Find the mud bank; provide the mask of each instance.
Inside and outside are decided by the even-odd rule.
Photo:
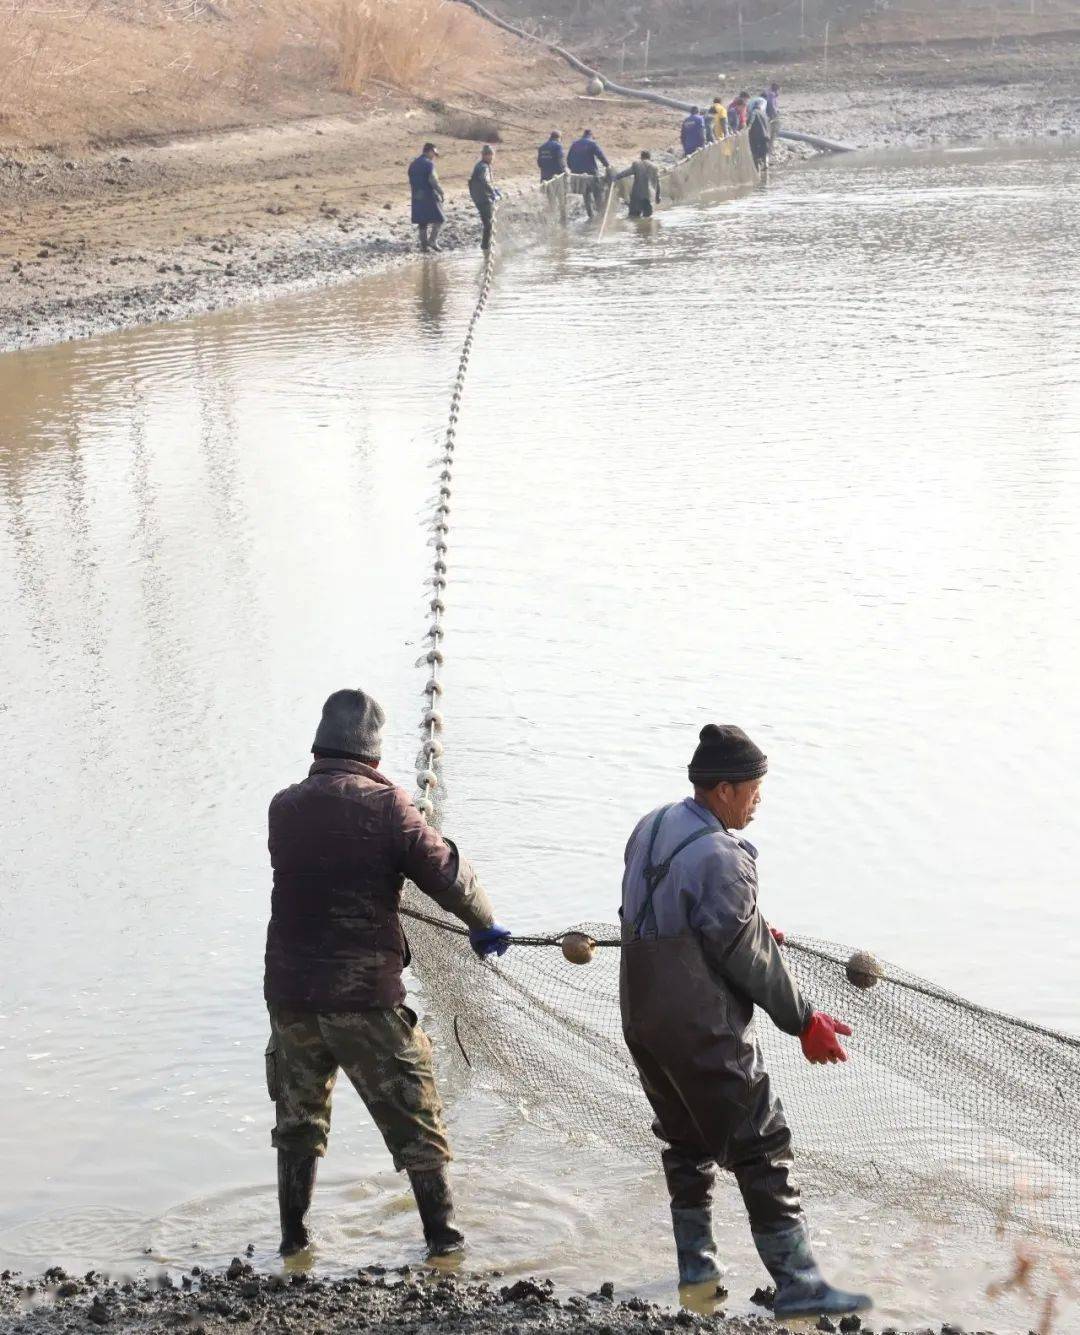
[[[323,1333],[394,1329],[410,1334],[446,1328],[467,1335],[521,1335],[529,1329],[602,1335],[699,1329],[725,1335],[791,1335],[764,1310],[761,1316],[728,1317],[722,1312],[723,1290],[712,1300],[695,1301],[710,1315],[684,1308],[677,1313],[637,1298],[621,1301],[612,1284],[603,1282],[588,1296],[559,1297],[551,1281],[528,1278],[505,1284],[497,1271],[487,1280],[461,1280],[445,1270],[403,1267],[390,1273],[371,1265],[348,1277],[321,1280],[300,1272],[265,1275],[237,1257],[226,1271],[213,1273],[195,1268],[174,1278],[168,1274],[140,1280],[113,1280],[95,1271],[75,1278],[57,1267],[30,1281],[6,1270],[0,1277],[0,1332],[25,1335],[96,1329],[152,1333],[183,1329],[196,1333],[223,1330],[254,1331],[304,1329]],[[801,1321],[799,1327],[877,1335],[902,1335],[895,1327],[874,1323],[872,1316]],[[959,1327],[941,1325],[941,1335],[963,1335]],[[917,1335],[938,1335],[929,1328]]]
[[[186,316],[333,283],[408,258],[416,252],[403,173],[426,137],[440,142],[448,218],[441,242],[447,250],[477,244],[478,223],[464,187],[478,144],[454,136],[445,107],[389,96],[374,110],[196,136],[86,150],[75,156],[9,148],[0,158],[0,351],[45,344]],[[1080,133],[1080,42],[1060,38],[1055,43],[837,56],[827,79],[813,64],[777,69],[751,65],[709,75],[663,74],[653,81],[677,94],[705,100],[718,84],[727,95],[777,74],[784,85],[782,112],[788,127],[814,130],[866,147],[964,144]],[[555,123],[568,135],[589,124],[616,164],[626,164],[643,145],[661,151],[677,138],[677,113],[615,99],[583,99],[579,78],[553,61],[536,66],[534,87],[489,93],[476,104],[499,135],[497,182],[510,196],[528,196],[535,179],[535,147]],[[811,152],[786,143],[778,147],[777,168]]]

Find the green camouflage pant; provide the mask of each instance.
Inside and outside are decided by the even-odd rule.
[[[277,1148],[300,1154],[325,1155],[330,1124],[332,1093],[340,1067],[359,1093],[392,1155],[396,1169],[428,1170],[440,1167],[452,1157],[442,1119],[442,1107],[433,1076],[431,1043],[407,1006],[348,1013],[313,1013],[270,1005],[271,1038],[266,1051],[267,1085],[278,1112],[271,1142]]]

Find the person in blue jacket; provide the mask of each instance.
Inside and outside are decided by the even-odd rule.
[[[698,107],[694,106],[681,125],[681,141],[684,154],[688,156],[705,146],[706,140],[705,121]]]
[[[585,129],[580,137],[572,143],[568,151],[566,161],[568,170],[572,173],[591,176],[595,178],[582,193],[587,216],[591,218],[595,210],[599,207],[601,196],[600,176],[602,167],[605,172],[610,169],[608,159],[589,129]]]
[[[546,141],[539,148],[537,158],[541,181],[548,181],[566,172],[566,164],[565,151],[561,142],[561,133],[557,130],[553,130]]]
[[[409,164],[408,173],[411,192],[411,222],[418,227],[420,247],[422,252],[442,250],[437,238],[445,219],[442,205],[444,197],[442,188],[437,176],[435,161],[438,151],[432,142],[424,143],[422,153]]]

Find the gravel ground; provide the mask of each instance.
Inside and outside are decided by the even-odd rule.
[[[118,1282],[96,1272],[73,1278],[57,1267],[30,1281],[6,1270],[0,1276],[0,1331],[5,1335],[48,1335],[99,1328],[156,1335],[181,1331],[204,1335],[212,1331],[311,1331],[315,1335],[392,1329],[410,1335],[438,1330],[470,1335],[525,1335],[530,1330],[601,1335],[636,1332],[642,1335],[693,1329],[727,1335],[795,1335],[768,1315],[726,1318],[721,1308],[709,1317],[684,1308],[675,1313],[635,1298],[622,1302],[611,1284],[602,1282],[590,1296],[559,1297],[550,1281],[523,1278],[507,1286],[494,1271],[489,1281],[461,1281],[446,1269],[403,1267],[391,1273],[372,1265],[347,1278],[318,1279],[301,1272],[265,1275],[237,1257],[225,1271],[213,1273],[195,1268],[181,1275]],[[867,1335],[902,1335],[892,1327],[876,1325],[870,1317],[797,1322],[799,1330],[860,1331]],[[943,1325],[940,1335],[962,1335],[959,1327]],[[939,1335],[928,1329],[918,1335]]]

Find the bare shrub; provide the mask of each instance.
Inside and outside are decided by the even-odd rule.
[[[1053,1335],[1061,1329],[1057,1321],[1063,1300],[1069,1302],[1080,1296],[1080,1286],[1072,1266],[1046,1244],[1036,1240],[1027,1239],[1014,1242],[1011,1270],[1006,1277],[989,1285],[986,1292],[992,1300],[1011,1294],[1022,1294],[1031,1304],[1036,1324],[1032,1328],[1031,1335]]]
[[[440,117],[439,126],[440,131],[449,137],[486,143],[498,143],[502,141],[499,127],[495,121],[481,114],[455,109],[449,109]]]

